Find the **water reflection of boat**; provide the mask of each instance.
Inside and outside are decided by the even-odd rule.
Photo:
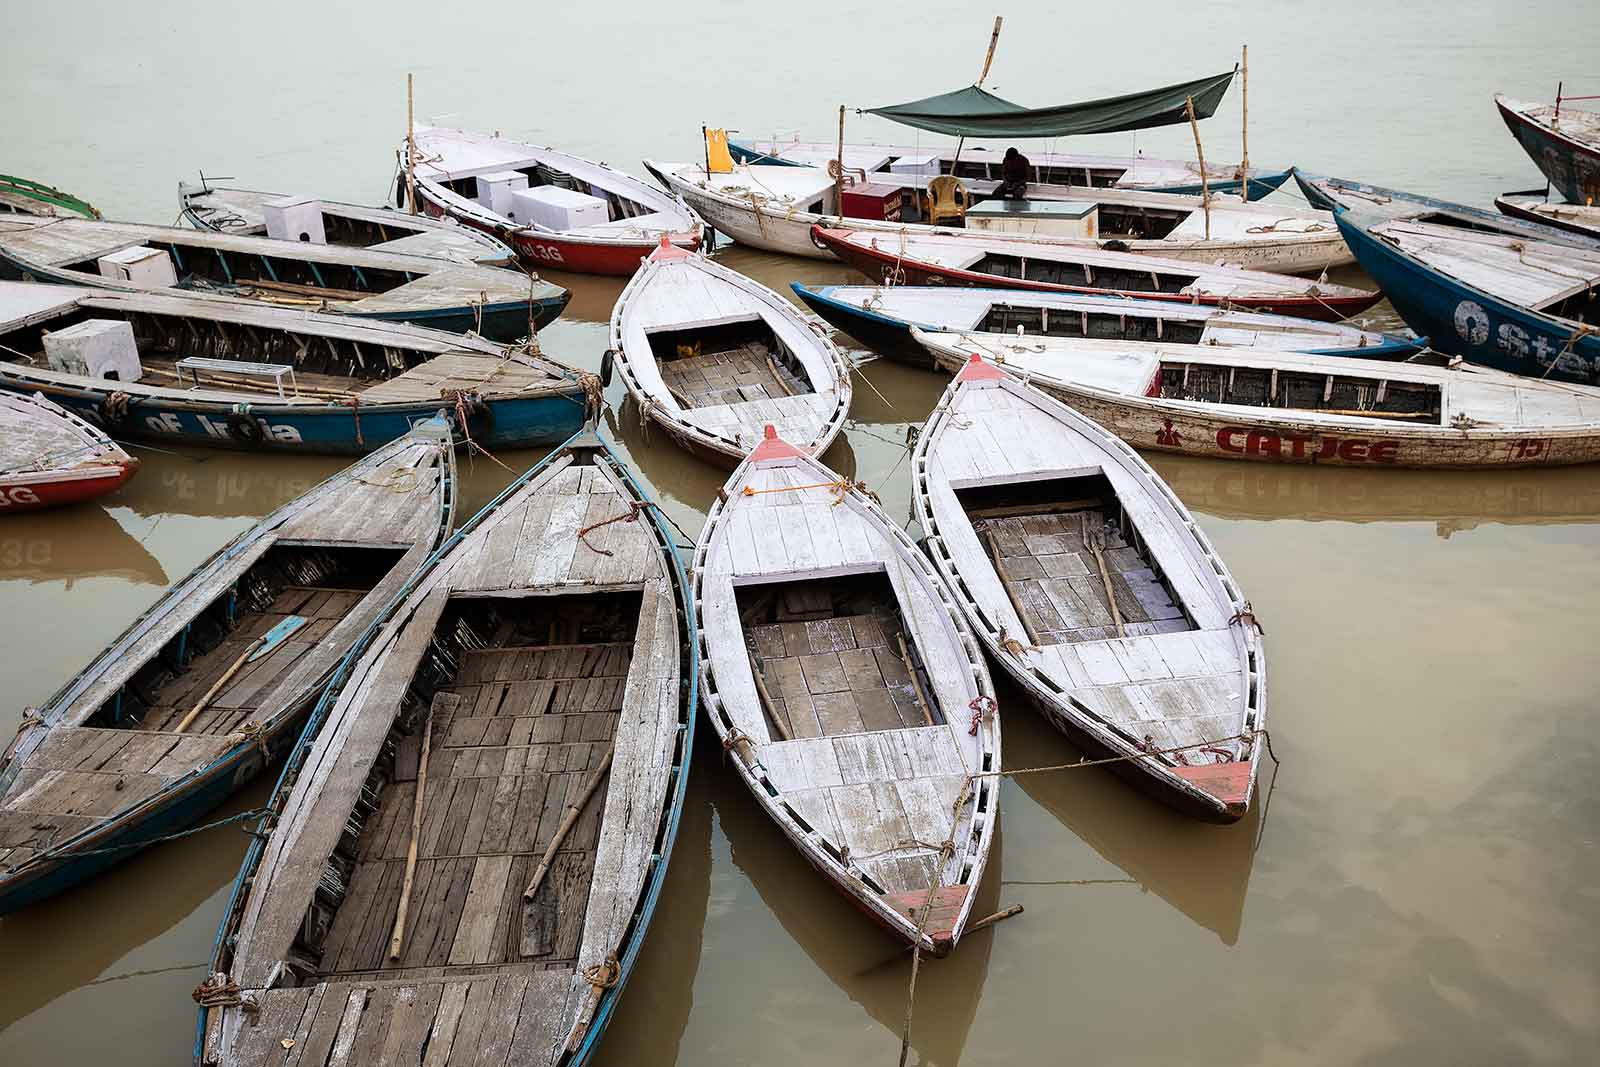
[[[1107,861],[1198,924],[1215,932],[1225,945],[1234,945],[1239,937],[1244,903],[1265,803],[1253,804],[1247,816],[1231,826],[1201,826],[1155,803],[1132,800],[1120,782],[1106,774],[1062,772],[1015,776],[1012,781]],[[1076,751],[1032,714],[1015,714],[1005,718],[1009,750],[1028,754],[1028,765],[1064,763],[1076,758]],[[1270,765],[1262,769],[1262,797],[1265,801],[1272,774]]]
[[[102,506],[90,506],[63,511],[46,511],[31,515],[11,517],[0,529],[0,575],[7,580],[25,580],[33,583],[63,581],[69,590],[79,578],[94,577],[112,578],[140,585],[166,585],[169,579],[160,562]],[[114,500],[123,503],[126,493]]]
[[[223,829],[192,835],[134,856],[96,880],[0,921],[0,958],[28,962],[28,966],[0,968],[0,1033],[58,998],[91,985],[116,964],[134,982],[179,963],[195,965],[178,983],[185,988],[198,979],[224,899],[217,899],[214,911],[205,903],[230,884],[250,837]],[[263,780],[242,791],[215,814],[219,818],[260,805],[268,786]],[[151,945],[198,911],[204,912],[181,939],[173,935],[158,946]],[[139,946],[149,946],[153,952],[124,960]]]
[[[796,849],[774,846],[770,824],[728,768],[714,766],[699,776],[707,781],[718,824],[728,839],[733,864],[747,877],[770,913],[819,970],[898,1042],[905,1012],[911,962],[909,951],[864,914],[850,907],[824,879],[818,878]],[[994,930],[983,930],[964,936],[958,950],[946,959],[924,959],[919,972],[911,1041],[917,1064],[952,1065],[959,1061],[975,1016],[989,968]],[[979,917],[997,911],[1004,821],[991,846],[990,874],[978,889],[971,914]]]
[[[1193,458],[1148,454],[1147,458],[1189,508],[1222,518],[1256,520],[1288,519],[1344,522],[1433,521],[1441,538],[1485,524],[1540,524],[1600,522],[1600,486],[1591,473],[1577,468],[1471,472],[1377,471],[1333,467],[1311,470],[1287,467],[1213,463]]]
[[[134,448],[143,465],[141,477],[128,485],[115,502],[129,507],[145,518],[173,514],[207,517],[260,517],[307,491],[348,464],[341,458],[279,455],[266,456],[234,453],[223,456],[197,450],[188,452]]]

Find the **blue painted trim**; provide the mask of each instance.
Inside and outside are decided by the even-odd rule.
[[[1447,276],[1371,234],[1351,210],[1335,213],[1336,222],[1363,270],[1376,281],[1411,328],[1420,335],[1427,336],[1435,349],[1507,372],[1589,384],[1600,384],[1600,336],[1591,335],[1573,340],[1574,327],[1557,318],[1509,302]],[[1550,364],[1563,350],[1585,362],[1583,369],[1550,369]]]

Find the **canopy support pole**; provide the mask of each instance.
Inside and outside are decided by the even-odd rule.
[[[1248,143],[1248,45],[1244,45],[1242,51],[1242,155],[1240,164],[1241,188],[1241,197],[1244,202],[1249,203],[1248,188],[1248,172],[1249,166]]]
[[[415,184],[415,166],[416,150],[414,134],[414,75],[408,72],[407,79],[407,197],[408,213],[413,216],[417,215]]]
[[[1003,24],[1003,16],[996,15],[984,62],[979,77],[973,85],[981,89],[982,83],[990,70]],[[958,138],[958,145],[952,161],[951,174],[954,177],[964,143],[964,134]]]
[[[839,112],[838,135],[835,166],[835,209],[841,219],[843,219],[843,204],[842,197],[844,174],[842,157],[846,109],[845,105],[840,105]]]
[[[1208,181],[1196,116],[1192,95],[1186,99],[1186,110],[1194,137],[1199,164],[1202,188],[1202,203],[1205,220],[1205,240],[1211,241],[1211,224]]]

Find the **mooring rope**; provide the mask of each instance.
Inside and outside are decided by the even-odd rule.
[[[171,834],[92,850],[71,850],[72,858],[114,853],[143,848],[194,835],[204,831],[233,823],[265,818],[271,815],[270,809],[260,808],[245,811],[217,820]],[[51,848],[40,852],[7,870],[15,871],[23,869],[32,864],[54,858],[61,848]],[[0,849],[15,847],[28,847],[28,841],[0,845]],[[254,834],[259,832],[252,830],[247,832]]]

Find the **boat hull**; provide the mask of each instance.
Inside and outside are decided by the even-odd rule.
[[[1193,297],[1176,294],[1110,290],[1025,280],[902,260],[888,252],[822,236],[836,256],[874,281],[884,284],[938,285],[1120,295],[1138,299],[1220,306],[1226,301],[1222,297],[1210,296]],[[1339,321],[1361,312],[1377,303],[1381,295],[1357,297],[1265,296],[1249,301],[1249,309],[1324,321]]]
[[[447,409],[446,401],[352,407],[348,404],[306,405],[249,404],[245,413],[226,401],[185,401],[171,398],[129,395],[125,417],[108,419],[109,398],[119,390],[74,387],[30,377],[7,365],[0,368],[0,389],[27,394],[42,392],[47,398],[116,436],[213,448],[329,455],[364,455],[410,432],[414,424]],[[580,387],[571,392],[519,398],[488,398],[467,415],[467,433],[476,444],[489,448],[516,448],[563,441],[583,425],[586,399]],[[241,420],[249,420],[257,429],[241,431]]]
[[[1328,466],[1469,470],[1572,465],[1600,462],[1600,430],[1590,429],[1539,432],[1530,428],[1502,431],[1437,427],[1424,432],[1415,427],[1360,425],[1343,426],[1241,410],[1209,411],[1192,406],[1076,388],[1070,384],[1034,376],[1028,383],[1082,413],[1137,449],[1230,460]],[[948,370],[959,371],[959,357],[940,355],[939,362]]]
[[[496,237],[511,246],[527,266],[588,274],[628,277],[637,271],[641,259],[650,254],[660,243],[654,240],[592,240],[520,229],[516,230],[490,226],[468,215],[453,215],[442,205],[427,197],[425,191],[418,189],[424,211],[434,218],[453,217],[460,223]],[[698,232],[671,235],[671,244],[692,251],[699,250],[702,235]]]
[[[1512,135],[1538,168],[1567,201],[1576,204],[1586,204],[1600,201],[1600,151],[1557,133],[1497,100],[1496,104],[1502,118]]]
[[[124,462],[106,464],[83,470],[56,471],[0,478],[0,514],[42,509],[79,503],[100,497],[121,487],[138,469],[140,461],[131,457]]]
[[[312,705],[309,699],[301,710],[269,735],[262,735],[268,755],[251,743],[240,743],[204,770],[173,784],[137,808],[85,831],[74,849],[55,862],[38,864],[0,882],[0,916],[77,886],[167,836],[191,827],[287,751],[296,737]]]
[[[1561,320],[1519,306],[1463,284],[1413,259],[1375,236],[1340,212],[1335,219],[1364,271],[1377,283],[1409,326],[1420,335],[1428,337],[1432,348],[1484,365],[1513,373],[1591,384],[1600,383],[1600,335],[1578,331]]]
[[[1535,196],[1543,198],[1544,190],[1503,194],[1495,199],[1496,208],[1508,217],[1555,228],[1562,232],[1600,240],[1600,223],[1593,225],[1562,218],[1553,214],[1544,214],[1523,206],[1516,198]]]

